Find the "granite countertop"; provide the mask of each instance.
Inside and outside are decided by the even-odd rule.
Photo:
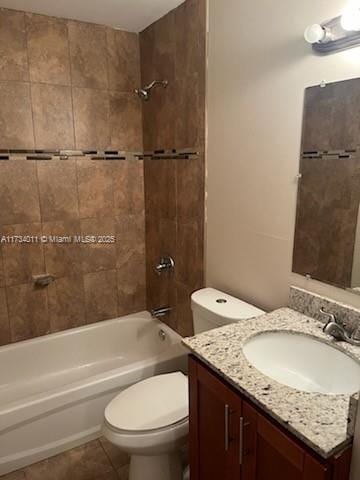
[[[354,415],[349,410],[350,401],[354,399],[349,395],[331,395],[303,392],[281,384],[263,374],[250,364],[242,352],[242,346],[254,335],[267,331],[284,331],[311,335],[346,352],[360,362],[360,348],[341,342],[336,342],[322,332],[323,323],[288,308],[282,308],[271,313],[262,315],[256,318],[244,320],[188,338],[183,339],[183,344],[187,347],[199,358],[248,398],[323,457],[327,458],[339,451],[352,441],[348,428],[349,418]]]

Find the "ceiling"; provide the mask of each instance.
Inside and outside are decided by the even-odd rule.
[[[4,7],[31,12],[95,23],[112,26],[126,31],[139,32],[174,8],[181,4],[185,0],[59,0],[0,0],[0,7]]]

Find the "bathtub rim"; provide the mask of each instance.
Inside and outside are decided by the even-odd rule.
[[[92,397],[94,398],[103,393],[105,383],[107,391],[117,390],[119,377],[128,378],[134,377],[140,369],[144,370],[160,363],[168,362],[187,355],[187,351],[181,343],[181,336],[170,327],[159,320],[152,317],[148,311],[142,312],[128,315],[87,325],[49,334],[0,347],[0,351],[14,350],[26,344],[36,344],[82,332],[93,330],[113,324],[125,322],[133,318],[143,319],[153,323],[158,327],[162,329],[170,336],[171,342],[168,349],[159,354],[152,355],[120,367],[104,371],[80,380],[56,387],[46,391],[30,395],[6,404],[0,410],[0,434],[15,428],[30,419],[42,417],[67,405],[75,404],[82,401],[86,398]]]
[[[5,351],[13,349],[29,344],[41,343],[47,340],[52,339],[59,338],[80,332],[83,332],[97,329],[101,326],[109,325],[128,320],[132,318],[137,318],[141,320],[152,320],[155,324],[163,326],[174,339],[181,341],[183,337],[179,334],[171,327],[157,318],[152,317],[149,311],[144,310],[144,311],[139,312],[117,317],[71,328],[56,332],[52,332],[39,336],[0,346],[0,354]]]

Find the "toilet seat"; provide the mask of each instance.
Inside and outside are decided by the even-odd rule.
[[[103,435],[112,443],[131,454],[143,455],[166,454],[178,450],[186,443],[189,425],[188,414],[188,384],[187,377],[181,372],[174,373],[152,377],[130,387],[122,392],[109,403],[105,410],[105,420],[103,428]]]
[[[108,426],[115,431],[134,434],[161,430],[169,428],[187,420],[188,416],[188,384],[187,377],[181,372],[169,373],[171,374],[160,375],[149,378],[130,387],[122,392],[109,403],[105,410],[105,420]]]
[[[103,427],[103,435],[113,444],[117,446],[122,450],[132,455],[153,455],[166,454],[174,452],[185,445],[187,440],[189,427],[189,420],[186,418],[179,422],[170,426],[158,429],[145,431],[141,432],[139,431],[135,433],[130,431],[115,429],[105,421]]]

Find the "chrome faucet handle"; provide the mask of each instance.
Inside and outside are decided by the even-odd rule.
[[[340,341],[344,341],[348,343],[356,346],[360,346],[360,339],[354,338],[354,331],[349,332],[344,324],[341,320],[337,319],[335,315],[331,313],[325,311],[323,307],[319,309],[321,314],[327,315],[329,319],[323,328],[323,332],[331,336],[336,340]]]
[[[163,256],[165,257],[161,257],[159,264],[154,267],[154,271],[159,275],[161,275],[161,273],[167,271],[169,272],[175,269],[175,263],[173,259],[169,256]]]
[[[341,321],[339,321],[333,313],[326,312],[323,307],[321,308],[320,309],[320,313],[324,314],[324,315],[328,316],[329,319],[326,323],[323,328],[323,332],[326,334],[330,335],[337,340],[347,340],[347,333],[344,326]]]
[[[328,320],[327,325],[330,322],[337,324],[339,324],[338,320],[334,314],[329,312],[325,311],[324,307],[321,307],[320,309],[320,313],[328,317]]]

